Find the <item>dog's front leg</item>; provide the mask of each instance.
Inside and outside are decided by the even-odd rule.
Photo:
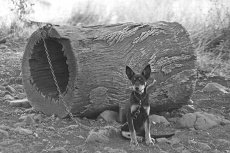
[[[150,106],[146,106],[145,108],[144,106],[145,112],[147,116],[146,120],[144,124],[145,132],[145,141],[147,145],[154,145],[154,139],[151,138],[150,129],[150,123],[149,118]]]
[[[129,129],[129,130],[131,134],[131,139],[130,144],[133,145],[138,145],[136,134],[136,132],[134,128],[133,121],[134,120],[130,118],[128,121]]]
[[[129,112],[127,117],[129,130],[131,134],[131,143],[130,141],[131,145],[138,145],[136,134],[136,133],[133,122],[133,118],[132,113],[136,110],[138,106],[136,105],[132,105],[131,107],[130,114]]]

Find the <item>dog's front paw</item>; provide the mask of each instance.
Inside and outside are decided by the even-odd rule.
[[[131,139],[130,144],[132,146],[139,146],[137,139]]]
[[[155,139],[151,138],[151,139],[146,140],[146,144],[149,146],[153,146],[155,142]]]

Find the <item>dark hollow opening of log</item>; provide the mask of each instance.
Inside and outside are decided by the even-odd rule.
[[[67,57],[65,56],[65,52],[63,49],[63,45],[60,40],[59,40],[55,38],[46,38],[45,41],[45,45],[44,47],[44,41],[42,40],[38,41],[34,46],[33,50],[31,52],[31,57],[29,61],[31,75],[32,79],[32,83],[38,90],[40,92],[47,97],[51,97],[52,98],[57,99],[59,94],[56,86],[55,83],[48,60],[45,50],[46,45],[50,59],[58,85],[62,94],[66,91],[67,86],[69,78],[69,74],[67,62]]]

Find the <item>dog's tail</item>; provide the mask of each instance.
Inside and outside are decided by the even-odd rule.
[[[170,134],[157,135],[151,134],[151,137],[155,139],[162,138],[169,138],[175,135],[175,133],[168,133]],[[131,139],[131,133],[128,131],[121,131],[122,138],[123,137],[127,139]],[[145,135],[141,135],[137,134],[137,139],[141,139],[142,140],[144,136]]]
[[[168,133],[170,134],[158,135],[152,135],[151,133],[151,137],[155,139],[160,138],[169,138],[175,135],[175,133]]]
[[[121,128],[121,133],[122,137],[123,137],[127,139],[131,139],[131,133],[129,131],[128,124],[124,124]],[[170,134],[165,134],[159,135],[151,134],[151,137],[155,139],[160,138],[169,138],[175,135],[175,133],[168,133]],[[142,140],[143,140],[144,136],[144,133],[137,133],[137,139]]]

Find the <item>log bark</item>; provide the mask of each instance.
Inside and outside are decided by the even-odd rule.
[[[65,102],[68,108],[73,113],[79,116],[96,117],[97,114],[107,109],[116,110],[124,105],[128,101],[131,90],[130,89],[131,84],[125,73],[126,64],[139,73],[149,62],[152,71],[150,79],[148,80],[151,108],[152,113],[164,111],[168,111],[179,108],[183,105],[188,104],[193,91],[194,82],[196,78],[194,49],[190,41],[188,32],[178,23],[162,22],[156,22],[158,23],[146,24],[129,23],[109,25],[103,25],[84,27],[60,26],[44,26],[33,33],[30,37],[23,56],[22,66],[23,82],[29,100],[34,108],[49,115],[55,114],[61,117],[65,117],[67,113],[64,103]],[[54,82],[45,51],[44,43],[41,38],[44,37],[54,72],[64,100],[64,102],[59,99],[58,92]]]

